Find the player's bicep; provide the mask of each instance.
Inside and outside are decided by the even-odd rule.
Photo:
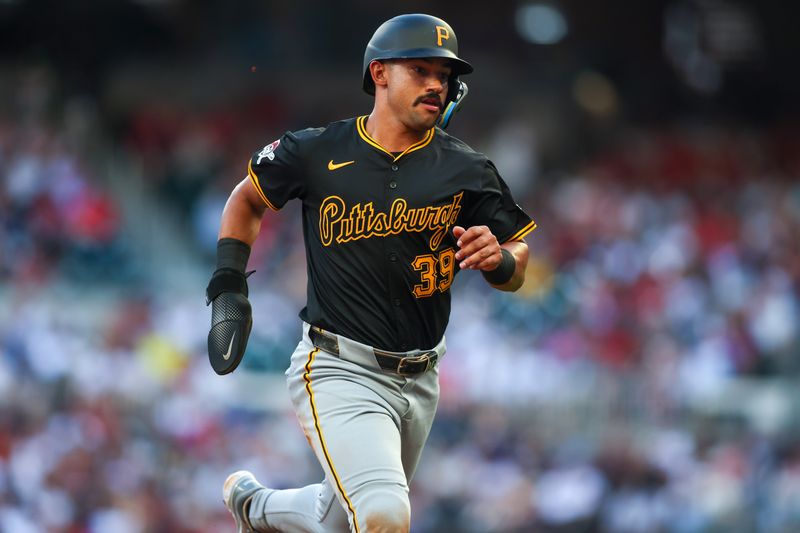
[[[257,185],[250,176],[246,176],[236,187],[234,192],[241,196],[241,200],[247,203],[250,208],[254,211],[263,213],[268,207],[274,209],[265,198],[262,191],[257,186]]]
[[[250,245],[254,242],[258,235],[262,218],[267,207],[248,178],[244,178],[232,191],[227,201],[222,214],[219,234],[219,238],[234,238]]]

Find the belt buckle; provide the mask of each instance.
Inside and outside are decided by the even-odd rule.
[[[435,350],[430,352],[425,352],[415,356],[406,356],[401,359],[398,365],[397,372],[402,375],[421,373],[428,371],[432,367],[436,360],[436,354]],[[415,369],[406,369],[410,366],[416,366],[421,363],[424,363],[424,368],[419,370]]]

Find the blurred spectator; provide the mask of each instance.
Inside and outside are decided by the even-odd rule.
[[[42,282],[61,274],[75,281],[97,281],[121,279],[127,274],[121,235],[121,217],[114,199],[92,174],[82,156],[67,144],[80,145],[80,139],[72,138],[68,144],[63,123],[52,124],[44,118],[46,109],[57,104],[48,100],[50,77],[31,75],[19,87],[20,99],[28,104],[19,107],[19,116],[9,120],[0,115],[0,252],[0,280]]]

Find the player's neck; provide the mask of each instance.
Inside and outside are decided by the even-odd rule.
[[[391,152],[402,152],[412,145],[420,141],[425,135],[427,131],[418,131],[409,128],[389,112],[382,111],[376,107],[369,116],[366,125],[366,130],[368,134],[384,148]]]

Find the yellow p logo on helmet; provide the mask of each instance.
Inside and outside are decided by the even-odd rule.
[[[449,39],[449,32],[447,28],[443,26],[438,26],[437,24],[436,28],[437,38],[437,43],[439,47],[443,46],[442,40],[445,39],[445,40]]]

